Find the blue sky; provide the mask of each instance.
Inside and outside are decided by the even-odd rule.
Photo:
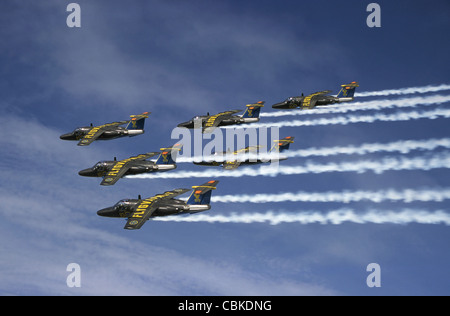
[[[66,27],[66,3],[59,1],[23,1],[3,1],[0,22],[1,102],[0,203],[0,294],[7,295],[326,295],[448,295],[450,291],[448,242],[450,233],[448,224],[375,224],[371,223],[311,224],[148,222],[139,232],[123,231],[124,221],[97,217],[96,211],[127,197],[150,196],[168,190],[200,184],[210,178],[124,179],[112,187],[101,187],[96,179],[81,178],[76,173],[100,160],[129,157],[173,144],[170,134],[176,125],[196,115],[243,108],[248,103],[266,100],[262,113],[273,113],[270,105],[293,95],[329,89],[336,94],[340,84],[356,80],[359,84],[356,102],[403,98],[411,95],[358,98],[358,92],[449,84],[449,4],[445,1],[380,1],[382,28],[367,28],[366,2],[356,1],[122,1],[77,1],[81,7],[82,28],[73,29]],[[331,172],[265,177],[223,177],[213,195],[302,192],[379,191],[385,189],[445,190],[450,186],[448,167],[425,170],[392,170],[381,173]],[[292,149],[320,148],[411,140],[447,138],[449,130],[447,118],[280,128],[280,134],[296,136]],[[448,212],[449,200],[437,201],[329,202],[213,203],[210,215],[315,211],[323,214],[346,207],[360,214],[372,209],[399,212],[405,209]],[[145,111],[152,111],[143,136],[96,143],[83,149],[58,137],[80,126],[118,121]],[[288,159],[283,166],[338,163],[421,157],[430,160],[436,155],[449,156],[445,148],[440,147],[430,151],[415,150],[406,154],[383,152],[360,155],[337,155]],[[426,106],[361,111],[352,115],[370,115],[446,109],[448,102]],[[81,289],[66,287],[66,266],[75,261],[82,269]],[[382,267],[382,288],[368,288],[366,266],[374,261]],[[261,122],[280,122],[351,115],[315,113],[306,115],[262,118]],[[184,163],[175,172],[212,170]],[[448,95],[448,90],[422,96]]]

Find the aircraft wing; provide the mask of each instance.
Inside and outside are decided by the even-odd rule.
[[[321,95],[325,95],[330,93],[333,91],[329,90],[325,90],[325,91],[316,92],[307,96],[303,99],[302,106],[304,108],[314,108],[317,101]]]
[[[136,206],[135,210],[130,216],[124,228],[125,229],[133,230],[140,229],[158,208],[161,203],[162,202],[168,199],[170,199],[190,191],[190,189],[178,189],[166,192],[147,199],[141,200]]]
[[[234,114],[242,111],[240,110],[230,110],[232,111],[227,111],[219,113],[215,115],[210,116],[206,121],[203,127],[203,133],[207,132],[212,132],[215,128],[219,126],[222,121],[230,117]]]
[[[238,157],[238,159],[234,160],[228,160],[224,161],[223,166],[224,169],[229,170],[235,169],[239,167],[243,161],[242,158],[246,159],[247,157],[243,155],[250,153],[257,153],[260,147],[263,147],[259,145],[255,145],[257,146],[250,146],[233,152],[233,155],[239,156]],[[239,155],[240,155],[242,156],[240,158]]]
[[[260,145],[256,145],[254,146],[250,146],[240,150],[236,151],[235,153],[239,154],[248,153],[257,153],[259,149],[259,148],[263,147]]]
[[[237,160],[232,160],[234,161],[225,161],[223,164],[223,169],[230,170],[232,170],[238,168],[240,166],[241,162]]]
[[[125,174],[136,162],[145,160],[159,154],[159,152],[152,152],[143,154],[125,159],[126,160],[117,161],[111,169],[105,176],[101,184],[106,186],[109,185],[114,185],[119,179],[125,175]]]
[[[118,122],[110,123],[94,127],[82,138],[78,144],[78,146],[87,146],[100,137],[109,127],[113,127],[122,125],[126,123],[128,123],[128,121],[122,121]]]

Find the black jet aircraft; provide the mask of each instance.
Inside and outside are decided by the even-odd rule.
[[[78,146],[87,146],[97,139],[102,140],[108,140],[128,136],[130,137],[142,134],[144,133],[144,127],[145,119],[149,117],[150,112],[145,112],[138,115],[131,115],[131,120],[115,122],[97,126],[84,127],[76,128],[73,132],[61,135],[60,139],[64,140],[79,141]],[[128,125],[126,127],[120,126],[126,124]]]
[[[351,82],[353,83],[341,85],[342,88],[336,97],[327,95],[333,91],[329,90],[317,92],[306,96],[302,95],[302,96],[291,97],[282,102],[272,105],[272,108],[279,109],[294,109],[298,108],[303,109],[311,109],[317,106],[321,106],[326,105],[337,103],[353,101],[356,87],[360,87],[357,82]]]
[[[275,143],[274,145],[268,153],[266,158],[265,156],[258,157],[257,153],[260,146],[250,146],[233,152],[229,152],[215,153],[212,159],[208,159],[204,161],[198,162],[193,163],[197,165],[214,166],[218,166],[222,165],[224,169],[230,170],[235,169],[242,165],[251,165],[284,160],[288,158],[270,156],[274,153],[278,154],[284,151],[289,149],[290,144],[294,142],[294,137],[288,136],[283,139],[274,141]],[[254,156],[250,155],[254,153]]]
[[[106,186],[114,185],[122,176],[156,172],[162,172],[172,170],[177,167],[175,162],[177,151],[181,150],[182,145],[176,143],[173,147],[167,148],[160,148],[161,152],[151,152],[128,158],[128,159],[117,161],[116,157],[113,161],[99,161],[94,167],[82,170],[79,173],[80,176],[93,177],[103,177],[103,181],[99,184]],[[155,162],[146,160],[159,154],[159,157]]]
[[[98,211],[97,214],[100,216],[118,218],[127,218],[127,222],[124,229],[135,230],[140,229],[145,222],[151,218],[155,217],[164,216],[186,214],[191,214],[205,211],[210,209],[211,190],[215,190],[219,181],[211,180],[200,186],[193,186],[193,192],[187,201],[180,200],[174,198],[191,190],[189,189],[177,189],[160,194],[154,196],[146,199],[141,199],[141,195],[136,199],[125,199],[118,202],[115,206],[106,208]]]
[[[182,123],[178,124],[178,127],[183,127],[191,129],[196,128],[202,127],[202,133],[209,133],[213,131],[216,127],[234,125],[248,123],[258,122],[261,108],[264,106],[265,101],[260,101],[253,104],[248,104],[245,112],[242,116],[234,115],[235,114],[242,111],[240,110],[234,110],[222,112],[215,115],[209,115],[209,113],[205,116],[197,116],[189,121]]]

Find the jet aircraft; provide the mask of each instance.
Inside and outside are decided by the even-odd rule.
[[[329,90],[316,92],[306,96],[302,95],[303,96],[290,97],[284,101],[276,104],[272,105],[272,108],[279,109],[294,109],[298,108],[303,109],[311,109],[317,106],[321,106],[326,105],[337,103],[353,101],[356,87],[360,87],[357,82],[351,82],[353,83],[341,85],[341,89],[337,96],[333,96],[327,95],[333,91]]]
[[[150,152],[118,161],[115,157],[113,161],[99,161],[94,167],[82,170],[79,173],[80,176],[93,177],[103,177],[103,181],[99,184],[106,186],[114,185],[120,178],[126,175],[130,175],[155,172],[162,172],[172,170],[177,167],[175,162],[177,151],[181,150],[182,145],[176,143],[173,147],[167,148],[160,148],[161,152]],[[156,155],[159,154],[159,156],[155,162],[146,160]]]
[[[97,139],[102,140],[108,140],[128,136],[130,137],[142,134],[144,133],[144,127],[145,119],[149,117],[150,112],[145,112],[138,115],[131,115],[131,120],[115,122],[97,126],[84,127],[76,128],[73,132],[61,135],[59,139],[66,140],[74,140],[79,141],[78,146],[87,146]],[[128,125],[126,127],[120,126],[126,124]]]
[[[210,209],[211,190],[215,190],[219,181],[211,180],[200,186],[193,186],[193,192],[187,201],[176,199],[174,198],[191,190],[189,189],[177,189],[153,196],[143,200],[140,195],[137,199],[125,199],[118,202],[115,206],[106,208],[98,211],[97,214],[100,216],[118,218],[127,218],[127,222],[124,229],[135,230],[140,229],[147,220],[154,217],[185,214],[192,214],[205,211]]]
[[[202,133],[208,133],[212,132],[215,128],[221,126],[225,126],[248,123],[258,122],[261,108],[264,106],[265,101],[260,101],[253,104],[246,105],[246,110],[242,116],[234,115],[235,114],[242,111],[240,110],[234,110],[222,112],[215,115],[209,115],[209,113],[205,116],[197,116],[189,121],[182,123],[178,124],[178,127],[183,127],[191,129],[196,128],[198,123],[198,127],[202,126]]]
[[[284,151],[289,149],[290,144],[294,142],[294,137],[289,136],[279,140],[274,140],[275,144],[271,149],[266,157],[262,156],[258,157],[257,153],[260,146],[251,146],[232,152],[228,152],[216,153],[214,158],[199,162],[193,162],[197,165],[214,166],[218,166],[222,165],[224,169],[230,170],[235,169],[242,165],[247,165],[262,164],[260,163],[279,161],[287,159],[279,156],[274,158],[271,154],[276,153],[280,153]],[[253,156],[245,156],[245,154],[254,154],[254,158]]]

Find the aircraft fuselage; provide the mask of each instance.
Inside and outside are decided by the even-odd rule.
[[[167,171],[172,170],[177,168],[176,164],[156,164],[151,161],[140,161],[134,163],[134,166],[131,166],[125,174],[126,175],[133,175],[147,173],[155,171]],[[78,175],[89,177],[104,177],[110,171],[116,163],[116,161],[104,161],[97,163],[94,167],[85,169],[80,171]]]
[[[244,118],[240,116],[235,116],[222,120],[219,124],[219,126],[227,126],[241,124],[258,122],[260,118]],[[182,127],[190,129],[193,129],[197,127],[194,121],[200,121],[201,119],[201,126],[200,125],[199,123],[198,128],[199,127],[204,127],[207,121],[210,116],[199,116],[197,117],[192,119],[192,120],[182,123],[178,124],[178,127]]]
[[[170,199],[158,207],[153,213],[151,217],[169,216],[171,215],[190,214],[205,211],[211,209],[210,205],[188,205],[185,201],[177,199]],[[97,214],[104,217],[123,218],[129,218],[140,201],[141,200],[135,199],[130,199],[128,200],[123,200],[118,202],[115,206],[106,208],[98,211]]]
[[[129,130],[123,127],[120,126],[105,130],[99,137],[98,140],[108,140],[122,137],[139,135],[144,133],[144,130]],[[67,140],[78,141],[88,134],[92,127],[81,127],[74,130],[73,132],[64,134],[60,136],[60,139]]]
[[[271,106],[272,108],[279,109],[288,109],[303,108],[303,102],[306,96],[294,96],[296,97],[291,97],[282,102],[277,103]],[[321,106],[345,102],[349,102],[355,99],[351,97],[343,97],[339,98],[334,96],[325,95],[318,97],[315,106]]]

